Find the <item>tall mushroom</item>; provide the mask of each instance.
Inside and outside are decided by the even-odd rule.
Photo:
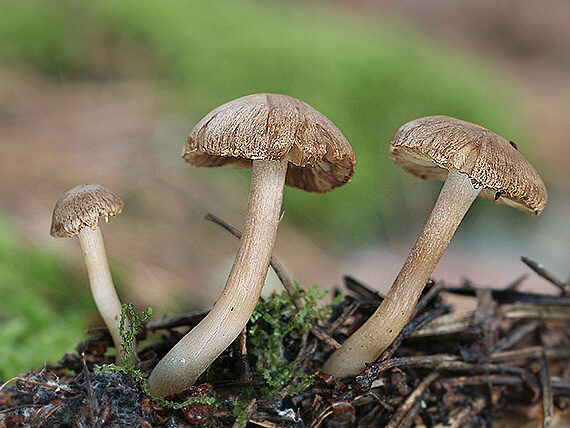
[[[312,192],[325,193],[350,181],[355,167],[355,155],[349,143],[338,128],[326,117],[304,102],[286,95],[272,94],[254,94],[231,101],[213,110],[198,123],[189,135],[183,153],[183,158],[192,165],[211,167],[226,165],[241,167],[252,167],[252,180],[244,229],[237,253],[223,292],[210,312],[199,324],[180,340],[158,364],[149,377],[150,392],[154,395],[163,396],[179,391],[193,384],[198,377],[234,340],[246,325],[256,305],[265,281],[279,221],[284,183]]]
[[[121,213],[123,206],[122,200],[112,192],[100,184],[78,185],[66,193],[58,200],[54,208],[50,234],[55,237],[68,237],[77,236],[84,256],[93,297],[99,312],[105,323],[112,337],[117,354],[115,363],[120,364],[123,360],[123,354],[122,350],[123,342],[119,330],[122,306],[113,283],[108,263],[101,231],[99,227],[99,220],[102,216],[107,221],[109,217]]]
[[[407,171],[423,178],[436,178],[446,180],[431,214],[388,294],[374,314],[336,350],[323,366],[323,371],[338,377],[357,375],[365,368],[365,363],[371,363],[391,344],[408,321],[425,285],[468,209],[477,196],[490,198],[536,215],[540,214],[547,200],[547,193],[543,182],[536,171],[517,150],[515,145],[483,127],[446,116],[433,116],[414,120],[402,126],[397,132],[390,146],[390,157]]]

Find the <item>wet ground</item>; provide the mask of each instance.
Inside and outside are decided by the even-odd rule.
[[[267,312],[250,323],[250,328],[238,345],[230,347],[215,363],[216,368],[200,378],[198,385],[167,397],[173,403],[183,403],[175,409],[146,395],[140,383],[120,371],[94,368],[113,362],[115,357],[104,353],[112,341],[105,328],[92,329],[90,339],[78,346],[78,353],[68,353],[58,364],[21,375],[0,387],[0,425],[11,427],[103,427],[107,426],[176,427],[195,426],[205,422],[217,427],[243,426],[254,427],[413,427],[565,427],[569,420],[570,384],[568,380],[570,348],[568,334],[570,285],[557,282],[561,288],[557,296],[519,292],[516,288],[482,291],[467,287],[451,292],[469,296],[476,301],[473,311],[455,311],[441,299],[441,294],[450,292],[442,283],[431,283],[416,308],[416,314],[391,347],[359,375],[340,379],[316,371],[333,349],[335,340],[341,342],[379,305],[381,297],[364,284],[347,278],[348,296],[334,307],[331,316],[308,331],[304,323],[288,329],[299,315],[292,302],[277,306],[278,313]],[[197,323],[207,313],[203,312],[150,321],[141,332],[137,369],[147,374],[186,330]],[[250,339],[261,332],[264,337],[277,337],[283,348],[268,359],[263,357],[268,341],[259,342]],[[298,372],[274,378],[286,366]],[[313,380],[309,387],[299,387],[309,375]],[[163,339],[145,342],[157,334]],[[313,335],[316,326],[320,332]]]

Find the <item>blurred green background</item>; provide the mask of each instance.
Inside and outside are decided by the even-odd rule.
[[[556,152],[540,131],[547,126],[535,114],[536,102],[524,78],[513,72],[515,63],[499,52],[456,40],[446,34],[429,36],[429,20],[423,27],[398,7],[377,10],[372,7],[351,8],[349,2],[225,1],[172,1],[160,4],[144,0],[87,2],[34,0],[25,2],[1,0],[0,5],[0,158],[2,186],[0,208],[4,213],[0,229],[0,380],[57,358],[73,348],[88,325],[97,324],[76,242],[53,240],[48,234],[52,205],[67,189],[84,182],[102,182],[125,198],[126,212],[104,228],[114,269],[121,272],[121,295],[141,306],[153,305],[158,316],[212,303],[223,283],[235,244],[235,240],[201,219],[209,210],[241,228],[249,180],[247,171],[192,169],[179,158],[187,134],[202,116],[223,102],[255,92],[283,93],[302,99],[329,117],[343,132],[355,149],[358,163],[353,182],[327,195],[314,195],[288,188],[284,200],[285,215],[277,248],[295,277],[327,287],[340,285],[339,274],[351,273],[373,281],[372,286],[389,286],[390,278],[379,278],[386,270],[371,270],[366,258],[386,249],[404,256],[432,205],[440,185],[408,177],[387,158],[388,145],[398,126],[417,117],[441,113],[478,123],[518,143],[523,154],[536,165],[547,183],[557,180],[559,168],[544,158]],[[469,255],[502,240],[498,253],[537,244],[531,251],[548,259],[560,217],[553,215],[545,223],[488,202],[478,202],[468,216],[457,245],[467,244],[468,252],[457,251],[464,259],[477,258]],[[390,275],[400,262],[388,257],[382,261]],[[529,232],[503,244],[512,228]],[[555,194],[567,195],[566,176],[555,187]],[[552,255],[569,249],[560,243]],[[487,270],[481,281],[494,275]],[[508,263],[516,263],[516,251]]]

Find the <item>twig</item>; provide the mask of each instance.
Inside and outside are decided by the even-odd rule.
[[[380,302],[383,300],[383,296],[379,292],[364,284],[360,281],[349,275],[345,275],[343,278],[345,283],[345,287],[349,290],[356,294],[361,299],[359,300]]]
[[[528,274],[524,274],[519,277],[510,283],[506,286],[506,290],[512,291],[516,291],[529,276]]]
[[[568,306],[564,305],[538,305],[517,303],[519,304],[506,304],[501,307],[500,311],[505,318],[515,319],[520,318],[525,318],[545,320],[570,320],[570,311]]]
[[[395,411],[395,409],[388,401],[371,390],[367,394],[369,395],[385,409],[390,413]]]
[[[452,387],[478,386],[483,385],[498,385],[521,386],[526,382],[518,376],[508,375],[474,375],[472,376],[462,376],[447,378],[446,382]]]
[[[303,354],[300,361],[300,369],[305,372],[310,370],[311,365],[313,356],[317,352],[319,343],[313,340],[307,343],[302,343],[303,350]],[[302,339],[304,340],[307,334],[303,334]],[[298,354],[301,355],[301,353]]]
[[[64,385],[58,384],[52,384],[27,378],[21,376],[17,376],[10,379],[0,386],[0,391],[10,383],[16,380],[25,383],[39,386],[57,391],[61,390],[62,391],[73,394],[75,394],[78,392],[76,390],[69,388]]]
[[[270,265],[277,275],[287,292],[291,297],[293,303],[298,310],[303,309],[303,304],[300,300],[295,298],[297,293],[297,289],[294,283],[286,273],[284,268],[276,258],[272,256],[270,260]],[[209,213],[204,218],[218,225],[239,239],[241,239],[241,232],[213,214]],[[341,345],[317,326],[312,326],[310,330],[318,339],[326,343],[327,345],[337,349],[341,347]]]
[[[97,400],[96,400],[91,381],[87,365],[85,358],[85,353],[82,353],[82,363],[83,371],[87,393],[88,400],[89,404],[89,414],[91,425],[98,428],[99,424],[98,419],[96,415],[99,413],[99,408]]]
[[[428,337],[457,334],[467,332],[471,326],[474,314],[474,311],[465,311],[461,312],[456,312],[446,313],[441,315],[424,326],[420,329],[410,334],[410,338]]]
[[[515,303],[520,302],[536,304],[569,305],[570,305],[570,297],[564,296],[559,296],[528,292],[523,292],[506,289],[490,289],[493,297],[499,304],[508,303]],[[476,296],[476,288],[462,286],[464,287],[445,287],[444,291],[449,293],[466,296]]]
[[[537,320],[532,320],[534,321],[527,322],[517,327],[513,330],[506,336],[497,341],[493,347],[492,352],[499,352],[510,348],[521,340],[527,335],[531,333],[537,329],[540,324]]]
[[[443,283],[440,285],[434,285],[422,298],[417,304],[413,312],[411,320],[402,330],[388,349],[382,353],[378,361],[383,361],[391,358],[400,346],[404,339],[428,324],[448,310],[448,307],[441,307],[429,312],[423,314],[419,316],[416,315],[421,312],[433,298],[435,298],[443,288]]]
[[[419,404],[427,388],[439,377],[439,371],[432,371],[427,377],[423,379],[398,408],[389,422],[386,426],[386,428],[404,428],[409,426],[419,411],[420,407]]]
[[[450,419],[446,425],[440,424],[436,424],[434,428],[460,428],[467,425],[471,421],[473,420],[474,416],[482,411],[486,404],[485,399],[478,397],[473,401],[471,405],[466,406]]]
[[[144,325],[147,329],[152,331],[160,329],[171,329],[175,327],[184,326],[192,326],[199,323],[205,316],[209,313],[210,309],[202,309],[194,311],[188,313],[167,317],[159,319],[149,321]]]
[[[485,351],[489,351],[492,346],[493,342],[494,333],[498,327],[496,322],[491,322],[495,320],[496,308],[496,303],[492,298],[492,292],[488,289],[479,289],[476,293],[478,300],[478,305],[473,317],[472,328],[479,332],[478,336],[481,337],[475,341],[475,344],[482,346]]]
[[[311,333],[312,333],[320,340],[329,346],[335,349],[339,349],[342,345],[339,343],[333,338],[324,332],[320,327],[316,326],[311,326],[310,329]]]
[[[297,291],[294,283],[289,276],[288,276],[280,262],[273,257],[270,260],[270,265],[280,280],[286,290],[292,297],[296,295]],[[215,215],[210,213],[205,216],[205,219],[217,224],[240,240],[242,235],[240,231]],[[293,299],[295,305],[298,309],[302,309],[302,303],[297,301],[296,299]]]
[[[404,339],[409,336],[418,331],[421,331],[422,328],[430,323],[440,316],[448,309],[443,307],[423,314],[414,318],[405,326],[389,348],[385,351],[383,353],[379,359],[380,362],[391,358],[400,346]]]
[[[413,311],[412,318],[416,316],[419,313],[444,289],[445,285],[442,281],[435,283],[429,279],[428,284],[432,285],[419,301]]]
[[[556,377],[552,377],[554,378],[551,378],[553,393],[553,395],[560,396],[566,396],[566,397],[570,396],[570,381],[566,379],[561,379]]]
[[[557,278],[552,274],[545,269],[543,265],[536,262],[526,257],[522,256],[520,259],[536,273],[543,278],[555,286],[560,289],[563,295],[570,295],[570,284],[563,282]]]
[[[247,347],[247,328],[244,328],[240,334],[239,338],[240,348],[240,355],[242,371],[241,376],[241,380],[247,382],[252,380],[253,378],[252,372],[248,361],[247,354],[248,356]]]
[[[256,400],[254,397],[248,404],[243,411],[245,416],[246,422],[249,422],[251,418],[256,411],[257,409],[257,405]],[[237,421],[233,424],[233,428],[236,428],[241,427],[240,426]]]
[[[437,369],[455,371],[464,371],[494,373],[504,373],[518,375],[526,375],[527,371],[521,368],[489,363],[484,363],[480,364],[467,362],[460,360],[458,356],[443,354],[436,354],[438,355],[395,358],[370,365],[362,374],[356,377],[356,382],[360,388],[364,390],[368,389],[380,373],[389,369],[397,367],[418,367],[430,369]]]
[[[315,428],[320,427],[322,423],[326,418],[332,414],[333,414],[333,409],[332,405],[330,405],[325,408],[320,410],[315,416],[311,422],[308,426],[308,428]]]
[[[10,379],[3,383],[0,387],[0,391],[4,388],[10,383],[17,380],[24,380],[24,379],[18,376]]]
[[[57,406],[50,408],[49,409],[48,413],[44,416],[42,421],[37,425],[36,424],[37,428],[41,428],[41,427],[53,413],[57,412],[62,406],[63,404],[63,400],[60,400],[59,404]],[[40,411],[46,408],[47,407],[43,407]]]
[[[339,329],[341,325],[343,325],[347,319],[353,315],[359,308],[361,304],[357,301],[353,301],[352,303],[344,307],[343,311],[334,322],[330,324],[330,326],[326,329],[327,334],[331,335]]]
[[[511,362],[523,360],[534,359],[538,359],[542,356],[544,351],[542,346],[535,346],[522,349],[493,353],[491,356],[491,361],[494,363]]]
[[[550,373],[546,356],[543,349],[541,360],[540,358],[540,369],[539,373],[542,389],[543,418],[543,428],[548,428],[552,426],[553,414],[553,402],[552,385],[551,380]]]

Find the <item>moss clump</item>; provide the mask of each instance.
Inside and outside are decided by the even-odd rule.
[[[266,300],[260,300],[250,320],[251,326],[248,331],[248,352],[255,356],[257,369],[269,387],[275,391],[290,382],[293,378],[297,378],[296,386],[287,389],[287,393],[292,393],[307,388],[312,382],[313,376],[298,369],[300,357],[298,353],[293,353],[291,349],[285,346],[287,341],[291,338],[296,338],[308,332],[312,326],[318,325],[322,321],[330,314],[331,307],[339,302],[344,296],[339,296],[330,304],[322,305],[321,302],[328,292],[314,285],[307,290],[302,290],[296,282],[297,293],[292,297],[285,292],[275,294]],[[293,302],[294,299],[303,303],[302,309],[298,309]]]
[[[138,333],[143,326],[150,318],[154,310],[150,307],[143,311],[139,314],[137,314],[132,303],[122,304],[122,310],[119,330],[123,342],[121,351],[126,355],[123,361],[123,366],[126,371],[134,370],[134,367],[136,363],[136,357],[133,353],[136,337]],[[124,328],[127,324],[130,328]]]

